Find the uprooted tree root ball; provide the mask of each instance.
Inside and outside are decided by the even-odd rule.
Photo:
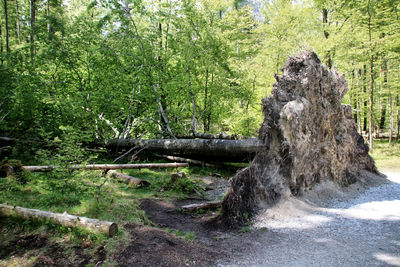
[[[307,190],[311,190],[314,185],[324,180],[331,180],[342,186],[348,185],[357,181],[361,170],[376,171],[373,159],[368,155],[368,147],[364,144],[364,140],[357,132],[356,127],[352,119],[352,106],[340,104],[348,89],[344,76],[334,70],[330,70],[325,67],[314,52],[306,52],[289,59],[283,70],[283,75],[277,77],[270,97],[263,99],[264,121],[259,132],[259,138],[263,144],[263,148],[255,158],[251,166],[241,171],[233,178],[231,187],[223,202],[222,209],[222,218],[232,226],[245,223],[259,208],[271,206],[284,196],[291,195],[296,196]]]

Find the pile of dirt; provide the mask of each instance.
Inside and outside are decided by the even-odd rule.
[[[376,172],[373,160],[368,154],[368,147],[364,144],[364,140],[357,132],[352,116],[351,106],[340,104],[347,90],[347,84],[343,75],[328,69],[322,64],[314,52],[307,52],[290,58],[283,69],[283,75],[275,77],[277,81],[273,88],[271,96],[263,100],[264,122],[259,133],[259,138],[263,144],[263,148],[253,161],[251,166],[239,172],[232,180],[232,184],[222,206],[223,218],[229,225],[234,226],[245,223],[256,213],[259,208],[267,208],[277,203],[282,197],[302,195],[304,191],[310,190],[318,183],[325,181],[332,181],[342,186],[346,186],[355,182],[359,179],[361,170]]]
[[[131,239],[128,246],[114,256],[115,260],[118,264],[118,266],[177,266],[212,266],[218,255],[215,251],[208,247],[199,243],[188,241],[180,237],[175,236],[160,229],[152,227],[129,224],[124,227],[130,234]]]

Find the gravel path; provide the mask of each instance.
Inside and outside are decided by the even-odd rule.
[[[317,205],[306,199],[292,199],[260,215],[255,223],[253,233],[236,238],[230,242],[242,242],[232,250],[234,257],[227,262],[221,262],[219,266],[375,266],[400,266],[400,172],[384,172],[387,176],[389,182],[368,189],[354,198],[348,198],[344,201],[328,201],[323,205]]]

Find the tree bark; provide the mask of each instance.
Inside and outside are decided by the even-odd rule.
[[[106,170],[127,169],[132,169],[155,168],[172,168],[185,167],[190,166],[186,163],[145,163],[141,164],[102,164],[80,165],[73,165],[68,168],[75,170]],[[60,169],[63,167],[57,166],[23,166],[24,170],[35,172],[43,172],[52,171],[56,169]]]
[[[262,147],[261,143],[258,139],[254,138],[253,139],[235,140],[228,140],[212,139],[208,140],[202,139],[150,139],[146,140],[140,139],[118,139],[110,140],[106,143],[107,147],[112,149],[136,147],[141,148],[146,147],[146,150],[150,152],[155,152],[163,154],[176,155],[198,159],[204,159],[218,161],[231,161],[238,162],[247,161],[255,156],[255,155]]]
[[[0,18],[0,50],[1,54],[2,55],[4,51],[3,44],[3,40],[2,25],[2,21]],[[1,65],[5,64],[4,63],[3,57],[1,56]]]
[[[367,120],[368,122],[367,115],[367,102],[364,97],[364,104],[363,115],[364,113],[363,130],[365,132],[367,132]],[[367,80],[366,82],[367,72],[366,66],[364,63],[363,70],[363,91],[366,95],[367,91]]]
[[[30,24],[31,28],[30,37],[30,46],[31,60],[32,64],[34,64],[35,48],[34,44],[35,26],[35,0],[30,0]]]
[[[17,34],[18,44],[21,44],[21,29],[19,13],[19,7],[18,0],[15,0],[16,8],[16,22]]]
[[[10,53],[9,39],[9,35],[8,18],[8,9],[7,0],[3,0],[4,2],[4,6],[5,20],[6,42],[6,49],[7,53]]]
[[[108,171],[107,175],[113,178],[117,178],[123,180],[124,180],[125,183],[131,186],[139,187],[148,186],[150,185],[150,183],[144,180],[139,179],[122,173],[114,171],[115,170],[112,170]]]
[[[93,232],[98,233],[103,233],[110,237],[118,232],[118,227],[116,223],[112,222],[98,220],[85,217],[81,217],[68,214],[65,211],[63,214],[59,213],[54,213],[40,210],[36,209],[29,209],[21,207],[15,206],[11,206],[3,204],[0,204],[0,216],[13,216],[27,220],[49,220],[53,223],[61,225],[68,227],[81,227]]]
[[[369,105],[369,139],[370,145],[369,143],[370,151],[372,154],[373,152],[373,104],[374,84],[374,58],[375,57],[371,56],[370,63],[370,86]]]

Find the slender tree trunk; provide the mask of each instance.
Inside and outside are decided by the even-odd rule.
[[[328,25],[328,10],[325,8],[323,8],[322,11],[323,22],[324,30],[324,35],[325,39],[327,39],[329,38],[329,34],[326,29]],[[326,60],[328,68],[332,68],[332,61],[331,54],[330,50],[328,50],[326,56]]]
[[[5,25],[6,41],[6,49],[7,53],[10,53],[9,39],[9,35],[8,18],[8,5],[7,0],[2,0],[4,1],[4,5],[5,21]]]
[[[4,63],[3,56],[4,51],[3,44],[3,40],[2,27],[2,23],[1,23],[2,21],[0,17],[0,46],[1,58],[0,56],[1,60],[1,65],[5,64]]]
[[[19,7],[18,0],[15,0],[16,8],[16,24],[17,34],[18,44],[21,44],[21,29],[19,13]]]
[[[389,146],[392,142],[393,128],[393,101],[391,93],[389,98],[390,108],[390,125],[389,142]]]
[[[209,130],[207,126],[207,122],[206,115],[208,111],[207,101],[208,99],[208,84],[209,70],[207,67],[206,72],[204,95],[204,109],[203,124],[204,132],[208,132]]]
[[[374,59],[372,41],[372,25],[371,21],[372,19],[372,15],[370,11],[370,0],[368,0],[368,26],[369,38],[370,50],[372,54],[370,56],[370,85],[369,106],[369,128],[370,152],[373,153],[373,104],[374,84]]]
[[[35,50],[34,40],[35,34],[35,8],[36,10],[35,4],[35,0],[30,0],[30,24],[31,28],[30,37],[30,48],[31,60],[32,64],[34,64]]]
[[[373,121],[373,105],[374,85],[374,56],[371,56],[370,61],[370,86],[369,105],[369,134],[370,148],[370,152],[373,153],[373,126],[374,128]]]
[[[399,139],[400,137],[400,98],[398,95],[396,99],[397,112],[396,129],[397,134],[395,135],[397,135],[397,139]]]
[[[367,120],[368,122],[367,115],[367,101],[364,95],[363,112],[364,117],[363,124],[363,131],[366,132],[367,132]],[[366,65],[364,63],[363,70],[363,91],[366,96],[367,90],[367,84],[366,77],[367,73],[366,69]]]
[[[47,0],[46,10],[47,20],[47,32],[50,33],[50,27],[51,29],[50,20],[50,0]]]
[[[385,98],[383,98],[382,102],[381,115],[379,127],[382,132],[384,128],[385,127],[387,107],[387,102]],[[384,60],[382,68],[383,76],[383,82],[381,88],[382,92],[387,86],[388,82],[388,75],[387,62],[388,61]],[[389,106],[390,104],[390,99],[389,101]]]

